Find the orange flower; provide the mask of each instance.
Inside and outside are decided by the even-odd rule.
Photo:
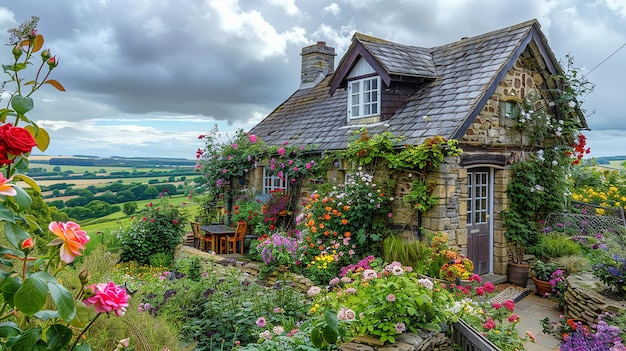
[[[337,232],[335,230],[333,233],[333,236],[337,237],[335,236],[337,236]]]
[[[324,217],[325,220],[330,220],[331,218],[329,214],[325,214]]]
[[[57,236],[50,244],[55,245],[62,244],[60,250],[60,259],[64,262],[69,264],[73,262],[76,255],[77,256],[82,255],[81,250],[84,250],[85,246],[90,239],[86,232],[80,229],[80,226],[73,222],[69,221],[65,223],[59,222],[53,222],[49,224],[49,230]]]
[[[345,232],[344,235],[344,237],[350,237],[351,236],[351,232]]]
[[[310,219],[307,223],[307,226],[311,227],[315,225],[315,221],[311,219],[311,221]]]
[[[323,235],[326,236],[328,236],[330,232],[327,230],[325,231],[324,231]]]
[[[350,208],[350,206],[346,205],[344,205],[343,208],[344,211],[348,211]]]
[[[309,214],[308,212],[307,217],[309,220],[312,216],[312,214],[310,213]]]
[[[325,250],[323,249],[325,248],[321,245],[317,248],[321,251]]]
[[[333,209],[332,212],[333,214],[337,214],[338,211],[335,209]]]
[[[315,246],[315,244],[314,243],[310,243],[309,247],[310,245],[310,248],[314,248]]]
[[[317,228],[314,226],[311,227],[311,232],[314,233],[318,232],[317,231]]]
[[[1,172],[0,174],[0,195],[10,196],[14,196],[18,193],[17,192],[14,188],[14,184],[9,184],[12,180],[12,178],[5,178],[3,174]]]
[[[326,208],[325,206],[325,211],[329,212],[333,209],[329,206],[327,206]]]
[[[309,236],[307,236],[306,239],[309,243],[311,241],[311,237]]]
[[[341,223],[344,225],[346,225],[348,222],[348,220],[346,219],[342,219]]]
[[[324,223],[320,223],[319,226],[320,229],[324,229],[325,226]]]
[[[340,217],[342,216],[342,212],[337,212],[337,216]]]

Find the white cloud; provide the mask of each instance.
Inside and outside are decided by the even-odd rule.
[[[372,6],[376,3],[381,2],[381,0],[344,0],[345,2],[354,8],[357,9],[367,8]]]
[[[607,7],[608,7],[622,17],[626,17],[626,0],[604,0],[603,2],[605,3]]]
[[[323,8],[323,11],[329,13],[330,13],[334,16],[338,16],[341,12],[341,10],[340,6],[336,3],[331,3],[331,4]]]
[[[285,10],[285,11],[288,15],[293,16],[300,14],[300,10],[296,5],[294,0],[269,0],[269,3],[275,6],[277,6]]]
[[[274,56],[282,56],[286,54],[285,51],[287,43],[295,43],[299,44],[306,43],[305,32],[304,28],[298,27],[294,27],[282,33],[278,33],[274,27],[264,18],[262,13],[256,10],[252,10],[248,12],[241,9],[237,0],[212,0],[209,4],[216,11],[219,18],[220,29],[224,32],[245,41],[248,52],[256,55],[250,55],[261,60]],[[228,36],[221,38],[225,42],[229,42]]]

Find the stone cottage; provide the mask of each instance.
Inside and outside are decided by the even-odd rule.
[[[536,19],[502,29],[431,48],[404,45],[358,33],[354,34],[351,45],[334,69],[335,50],[322,41],[302,49],[301,85],[293,94],[250,131],[269,144],[314,145],[319,152],[344,149],[351,134],[365,125],[371,135],[385,131],[407,138],[404,143],[421,144],[426,138],[440,135],[447,139],[457,139],[464,152],[460,157],[449,157],[432,177],[436,182],[435,195],[440,198],[439,204],[422,215],[421,226],[427,230],[447,232],[451,243],[457,246],[474,261],[477,273],[506,273],[507,254],[501,212],[507,205],[508,163],[533,147],[512,128],[515,122],[513,116],[518,106],[529,93],[536,92],[547,102],[556,98],[554,76],[562,71]],[[285,186],[280,179],[266,175],[262,168],[257,170],[256,188],[266,191]],[[558,118],[573,118],[581,129],[587,126],[582,114]],[[343,179],[342,162],[337,162],[334,175],[340,183]],[[396,181],[408,183],[408,178]]]

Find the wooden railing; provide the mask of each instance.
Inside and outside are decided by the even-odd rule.
[[[462,320],[453,324],[453,341],[462,351],[502,351],[487,339],[481,335],[473,328],[468,324]]]

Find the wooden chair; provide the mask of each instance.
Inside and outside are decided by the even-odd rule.
[[[192,234],[193,232],[194,246],[195,248],[199,249],[202,242],[202,235],[200,227],[200,224],[197,222],[191,222]]]
[[[247,222],[243,221],[239,221],[235,233],[233,236],[226,236],[220,238],[220,246],[222,252],[231,253],[236,253],[237,249],[237,243],[240,242],[240,254],[244,256],[244,240],[247,230]]]

